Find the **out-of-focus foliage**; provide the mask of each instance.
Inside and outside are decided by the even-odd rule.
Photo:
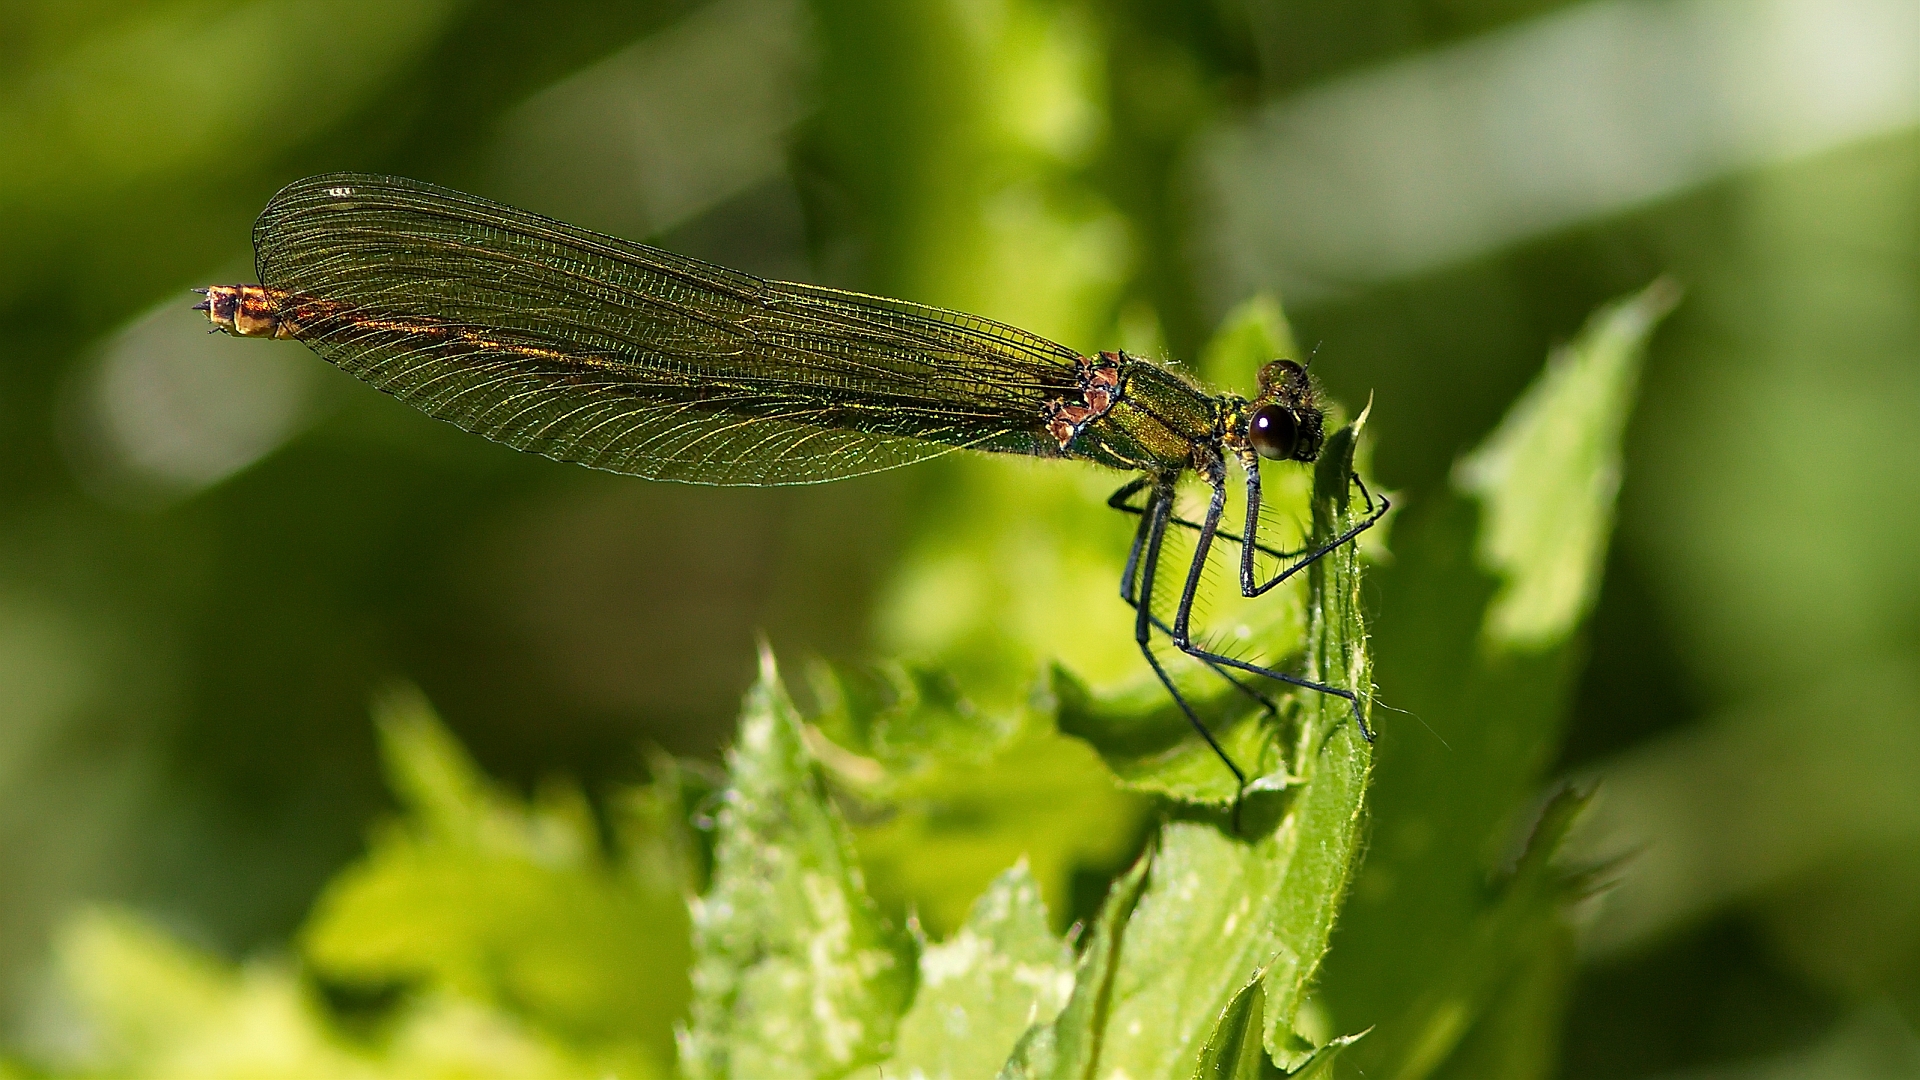
[[[1404,711],[1381,752],[1371,843],[1321,988],[1329,1011],[1342,1022],[1378,1025],[1348,1056],[1360,1067],[1410,1077],[1437,1075],[1458,1050],[1462,1058],[1446,1076],[1547,1076],[1573,939],[1561,909],[1567,896],[1542,878],[1567,825],[1568,812],[1545,811],[1538,826],[1530,821],[1567,713],[1573,634],[1592,590],[1612,513],[1621,439],[1648,337],[1672,303],[1670,287],[1659,283],[1597,312],[1580,336],[1558,352],[1484,444],[1460,460],[1458,494],[1409,510],[1396,529],[1393,562],[1379,572],[1400,604],[1383,612],[1375,632],[1384,702]],[[1500,1007],[1535,1011],[1499,1044],[1500,1061],[1482,1059],[1472,1042],[1476,1026],[1501,1023]],[[1534,835],[1516,869],[1506,866],[1525,829]]]
[[[1493,651],[1536,651],[1564,644],[1591,608],[1610,535],[1621,470],[1621,442],[1637,387],[1640,367],[1651,331],[1677,299],[1672,283],[1658,282],[1640,295],[1596,314],[1581,338],[1549,359],[1549,371],[1524,394],[1484,445],[1459,463],[1454,486],[1482,503],[1476,551],[1479,568],[1501,582],[1500,590],[1487,607],[1482,636]]]
[[[670,763],[662,763],[660,786],[625,791],[609,815],[615,856],[605,854],[593,814],[578,790],[569,785],[545,788],[530,806],[495,791],[414,693],[387,698],[377,713],[392,787],[406,814],[376,831],[366,856],[335,877],[321,894],[298,941],[316,976],[351,987],[432,986],[511,1012],[576,1044],[619,1048],[664,1066],[672,1057],[672,1023],[688,1001],[689,928],[683,894],[691,887],[680,804]]]
[[[1027,706],[982,709],[959,695],[945,675],[894,667],[869,673],[835,672],[821,665],[809,682],[823,709],[816,721],[824,764],[853,804],[859,856],[875,895],[897,911],[911,905],[924,926],[939,935],[959,927],[978,893],[1016,861],[1023,859],[1050,909],[1065,912],[1077,870],[1122,865],[1137,846],[1146,805],[1115,786],[1091,749],[1057,730],[1044,696]]]
[[[263,960],[235,968],[129,913],[93,909],[70,920],[59,943],[60,970],[73,1030],[57,1060],[63,1070],[83,1074],[200,1077],[308,1076],[330,1077],[667,1075],[673,1067],[672,1026],[687,1006],[690,951],[684,889],[691,885],[681,833],[685,810],[665,761],[661,784],[627,792],[615,821],[617,856],[606,853],[590,812],[575,790],[555,787],[531,803],[504,795],[483,777],[414,692],[398,692],[385,699],[378,716],[391,781],[405,808],[404,816],[379,828],[366,856],[334,878],[299,935],[302,962]]]
[[[514,1018],[461,998],[426,996],[389,1019],[375,1041],[343,1034],[311,986],[303,983],[289,967],[261,961],[238,969],[181,943],[133,915],[98,910],[74,918],[60,938],[60,958],[66,984],[83,1013],[80,1045],[69,1051],[60,1072],[75,1075],[200,1078],[289,1077],[565,1077],[587,1075],[612,1067],[640,1077],[650,1074],[642,1062],[581,1058]]]
[[[1612,1077],[1912,1075],[1920,1007],[1920,443],[1920,55],[1920,8],[1861,0],[1374,0],[1358,5],[1262,0],[1175,5],[1069,0],[580,0],[539,9],[485,0],[368,5],[186,0],[140,5],[23,0],[0,17],[0,1034],[16,1057],[61,1070],[433,1075],[644,1072],[664,1062],[688,943],[676,897],[707,886],[712,854],[674,823],[711,816],[703,767],[657,768],[645,744],[716,761],[765,633],[798,672],[820,654],[836,673],[794,687],[880,921],[921,945],[917,992],[888,1052],[959,1069],[926,987],[1023,851],[1052,935],[1080,923],[1076,969],[1097,983],[1127,964],[1123,925],[1154,886],[1142,846],[1217,834],[1227,783],[1146,679],[1115,586],[1132,523],[1100,504],[1122,478],[1050,463],[968,459],[803,491],[708,491],[635,483],[518,457],[425,421],[331,372],[300,348],[207,338],[184,289],[247,276],[247,223],[281,183],[330,168],[380,169],[453,185],[748,270],[960,306],[1069,342],[1178,360],[1218,387],[1248,391],[1261,353],[1305,355],[1347,416],[1372,400],[1362,472],[1398,509],[1364,541],[1378,727],[1365,853],[1318,986],[1290,1024],[1317,1044],[1334,1074]],[[1308,631],[1299,594],[1244,603],[1216,570],[1201,613],[1208,640],[1277,657]],[[1188,1047],[1215,1075],[1258,1074],[1277,991],[1245,981]],[[1177,672],[1269,789],[1248,806],[1292,797],[1283,744],[1209,673]],[[363,722],[368,695],[397,677],[419,682],[478,762]],[[1628,301],[1561,350],[1569,364],[1510,406],[1590,313],[1666,274],[1687,295],[1636,363],[1630,356],[1659,295]],[[382,739],[441,760],[465,785],[381,784]],[[1268,467],[1277,536],[1305,530],[1306,470]],[[1039,907],[1024,900],[986,939],[1040,965]],[[1559,860],[1546,855],[1574,801],[1548,797],[1568,777],[1592,799]],[[1598,865],[1613,888],[1561,915]]]

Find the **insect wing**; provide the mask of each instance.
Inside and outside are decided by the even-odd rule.
[[[413,180],[358,174],[330,174],[295,182],[274,197],[253,230],[259,280],[279,294],[302,339],[334,364],[429,414],[518,449],[622,473],[699,483],[764,485],[819,482],[891,468],[962,448],[1052,454],[1041,420],[1047,402],[1075,389],[1078,357],[1069,349],[1012,327],[956,312],[801,284],[772,282]]]

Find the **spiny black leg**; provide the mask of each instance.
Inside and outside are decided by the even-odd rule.
[[[1241,459],[1247,478],[1247,517],[1241,564],[1242,593],[1249,598],[1259,596],[1328,553],[1349,542],[1381,519],[1391,506],[1383,495],[1380,500],[1380,507],[1365,520],[1283,570],[1273,579],[1263,584],[1258,584],[1252,561],[1257,539],[1258,514],[1262,493],[1257,459],[1248,454]],[[1222,665],[1292,685],[1343,698],[1349,702],[1357,727],[1369,743],[1375,737],[1365,720],[1358,695],[1354,692],[1252,664],[1203,649],[1192,642],[1188,631],[1193,590],[1192,581],[1175,616],[1173,642],[1183,653],[1208,663]],[[1209,522],[1217,527],[1219,510],[1224,498],[1224,482],[1217,482],[1209,513]],[[1204,537],[1198,555],[1204,558]]]
[[[1210,652],[1188,642],[1184,644],[1176,640],[1175,644],[1186,654],[1200,660],[1221,664],[1296,686],[1345,699],[1349,703],[1353,717],[1363,738],[1371,744],[1376,736],[1364,718],[1359,696],[1353,691],[1317,682]]]
[[[1210,552],[1211,543],[1217,534],[1225,503],[1225,463],[1215,458],[1201,473],[1211,488],[1207,512],[1196,538],[1195,547],[1176,610],[1170,636],[1176,645],[1190,655],[1196,655],[1190,641],[1190,622],[1192,610]],[[1229,759],[1229,766],[1240,781],[1241,790],[1235,801],[1233,812],[1236,830],[1241,799],[1244,795],[1245,778]],[[1211,667],[1216,666],[1213,653],[1200,658]]]
[[[1134,514],[1144,514],[1143,509],[1131,506],[1129,501],[1132,496],[1147,486],[1151,481],[1151,477],[1141,476],[1133,479],[1110,495],[1106,504],[1111,508]]]
[[[1243,596],[1250,598],[1260,596],[1334,550],[1344,545],[1379,522],[1391,505],[1384,495],[1380,497],[1378,510],[1371,509],[1372,497],[1368,494],[1369,516],[1330,541],[1306,553],[1265,583],[1258,583],[1254,565],[1254,551],[1259,548],[1257,538],[1262,490],[1258,468],[1258,459],[1249,454],[1241,460],[1247,479],[1247,514],[1242,548],[1241,571],[1241,589]]]
[[[1135,600],[1135,585],[1138,574],[1139,560],[1146,541],[1150,518],[1139,510],[1126,505],[1126,500],[1148,483],[1148,477],[1140,477],[1118,490],[1108,500],[1108,506],[1141,514],[1123,571],[1120,588],[1120,595],[1124,603],[1137,607]]]
[[[1212,540],[1216,534],[1223,511],[1225,498],[1224,463],[1215,461],[1210,475],[1205,476],[1211,489],[1207,514],[1195,540],[1195,547],[1174,619],[1172,635],[1177,644],[1188,641],[1191,611],[1202,579]]]
[[[1146,478],[1140,478],[1119,489],[1107,501],[1108,507],[1128,514],[1144,516],[1146,509],[1131,505],[1128,501],[1146,482]],[[1297,557],[1305,553],[1305,548],[1295,551],[1284,551],[1261,544],[1255,544],[1259,552],[1283,560]],[[1203,524],[1174,515],[1169,518],[1170,523],[1196,532],[1201,530]],[[1243,544],[1242,538],[1229,533],[1219,533],[1218,538],[1237,545]]]
[[[1211,670],[1227,681],[1249,699],[1260,706],[1268,716],[1277,718],[1279,714],[1277,703],[1246,683],[1218,663],[1202,658],[1202,662]],[[1172,639],[1173,629],[1157,617],[1152,617],[1152,626]]]
[[[1171,481],[1161,485],[1156,484],[1144,519],[1146,546],[1144,561],[1140,567],[1140,584],[1136,613],[1136,641],[1145,658],[1165,688],[1194,728],[1236,778],[1237,790],[1230,817],[1234,831],[1238,830],[1240,805],[1247,782],[1245,774],[1224,750],[1181,694],[1151,649],[1151,629],[1154,621],[1150,612],[1155,573],[1162,543],[1170,514],[1173,491]]]
[[[1127,505],[1127,501],[1136,492],[1149,483],[1148,477],[1140,477],[1120,489],[1108,501],[1109,506],[1141,515],[1140,524],[1136,531],[1123,572],[1120,590],[1121,600],[1137,610],[1143,610],[1134,595],[1140,559],[1151,518],[1141,509]],[[1278,716],[1278,707],[1274,701],[1242,681],[1220,665],[1207,661],[1206,666],[1231,684],[1240,692],[1258,704],[1270,716]],[[1168,636],[1173,637],[1173,630],[1147,608],[1147,614],[1152,626]]]
[[[1379,508],[1358,524],[1353,526],[1332,540],[1308,553],[1268,582],[1259,586],[1254,596],[1261,595],[1326,555],[1355,540],[1358,536],[1378,523],[1392,507],[1384,495],[1379,498]]]
[[[1373,499],[1360,475],[1356,471],[1350,473],[1351,482],[1360,488],[1369,514],[1374,510]]]

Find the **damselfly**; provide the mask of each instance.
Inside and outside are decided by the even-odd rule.
[[[238,336],[298,339],[332,363],[428,414],[521,450],[640,477],[719,485],[774,485],[822,482],[878,471],[963,449],[1076,459],[1140,474],[1113,493],[1108,505],[1140,517],[1122,575],[1120,595],[1136,611],[1134,635],[1144,657],[1192,725],[1245,789],[1247,779],[1176,686],[1152,647],[1155,631],[1271,709],[1273,705],[1234,671],[1345,698],[1362,735],[1371,740],[1358,693],[1242,660],[1196,643],[1189,623],[1215,535],[1239,544],[1240,592],[1258,597],[1379,521],[1388,501],[1367,495],[1368,516],[1339,535],[1290,553],[1260,543],[1261,459],[1313,462],[1323,442],[1323,411],[1304,367],[1283,358],[1261,367],[1255,397],[1207,393],[1170,368],[1116,351],[1086,356],[1030,333],[976,316],[810,285],[769,281],[402,177],[341,173],[300,180],[277,193],[252,233],[260,285],[212,286],[203,305],[216,328]],[[1196,532],[1195,549],[1170,623],[1154,614],[1153,598],[1164,536],[1173,524]],[[1220,534],[1230,458],[1245,473],[1246,503],[1243,535]],[[1191,470],[1211,489],[1208,508],[1199,522],[1174,515],[1175,483]],[[1256,552],[1285,560],[1276,577],[1258,580]]]

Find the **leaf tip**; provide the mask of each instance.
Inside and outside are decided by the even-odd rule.
[[[756,641],[758,665],[758,675],[761,682],[770,684],[778,678],[778,665],[770,642],[765,633],[756,633]]]

